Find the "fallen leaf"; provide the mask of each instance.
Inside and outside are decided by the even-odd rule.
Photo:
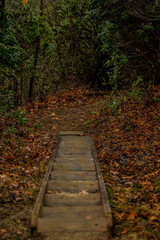
[[[121,233],[122,234],[124,234],[128,232],[128,229],[125,227],[124,227]]]
[[[49,194],[50,194],[54,193],[51,191],[46,192]],[[57,190],[56,193],[58,193]]]
[[[85,217],[87,218],[85,219],[90,219],[94,216],[90,215]]]
[[[116,219],[116,220],[121,221],[124,219],[125,213],[119,213],[115,212],[114,215]]]
[[[126,200],[125,199],[118,196],[117,197],[118,201],[125,203],[126,203]]]
[[[137,213],[138,212],[135,211],[131,212],[131,213],[127,215],[127,219],[130,220],[134,220],[137,215]]]
[[[53,130],[57,130],[57,127],[53,126],[52,129]]]
[[[85,190],[83,190],[79,193],[82,194],[87,194],[89,193]]]
[[[7,230],[5,229],[0,229],[0,236],[1,236],[6,233]]]
[[[160,221],[160,218],[157,216],[150,216],[149,219],[150,222],[156,221]]]

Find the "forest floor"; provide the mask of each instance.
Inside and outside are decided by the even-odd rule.
[[[126,240],[149,239],[160,239],[160,141],[160,118],[159,103],[160,91],[156,90],[153,97],[144,95],[141,101],[137,100],[123,92],[120,92],[115,95],[107,95],[95,94],[83,89],[69,89],[58,93],[52,97],[46,98],[43,102],[37,101],[30,103],[15,111],[4,116],[0,116],[0,129],[2,133],[0,147],[1,154],[0,165],[0,211],[1,215],[0,224],[0,239],[7,240],[20,240],[43,239],[43,237],[35,233],[31,237],[30,232],[30,224],[31,214],[37,194],[41,184],[51,153],[54,148],[59,130],[82,130],[93,135],[103,173],[110,202],[113,213],[113,227],[111,240],[126,239]]]

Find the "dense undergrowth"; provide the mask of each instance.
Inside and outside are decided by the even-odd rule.
[[[103,0],[99,1],[91,0],[66,0],[50,1],[44,0],[38,1],[30,0],[24,1],[2,0],[0,3],[0,106],[1,115],[5,111],[14,107],[14,106],[23,104],[34,99],[41,99],[54,93],[62,83],[71,82],[72,84],[78,81],[86,84],[90,83],[92,87],[121,89],[127,86],[135,84],[140,80],[147,87],[153,85],[159,84],[160,74],[159,52],[160,40],[160,28],[159,23],[160,17],[160,3],[156,0],[152,1],[140,0],[131,1],[123,0]]]

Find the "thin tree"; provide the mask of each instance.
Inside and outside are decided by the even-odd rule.
[[[36,40],[35,47],[34,59],[33,70],[32,75],[30,79],[29,91],[29,95],[28,96],[30,102],[32,99],[33,93],[33,89],[35,81],[35,74],[38,63],[38,59],[40,50],[40,46],[41,38],[39,35]],[[40,16],[41,18],[43,14],[43,10],[44,4],[43,0],[41,0],[40,3]]]

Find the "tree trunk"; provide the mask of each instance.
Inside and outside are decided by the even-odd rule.
[[[5,0],[0,0],[0,27],[3,27],[3,24],[5,16]]]
[[[30,81],[29,92],[29,96],[28,94],[29,101],[31,101],[33,96],[33,90],[35,79],[35,72],[37,67],[39,54],[40,48],[40,43],[41,39],[39,36],[36,42],[36,45],[34,57],[34,62],[32,75]],[[40,16],[44,15],[43,14],[43,0],[41,0],[40,5]]]
[[[33,71],[30,81],[29,94],[29,100],[32,100],[33,90],[33,88],[35,80],[35,73],[38,62],[38,59],[40,47],[40,38],[38,38],[36,43],[36,47],[34,56],[34,60]]]

